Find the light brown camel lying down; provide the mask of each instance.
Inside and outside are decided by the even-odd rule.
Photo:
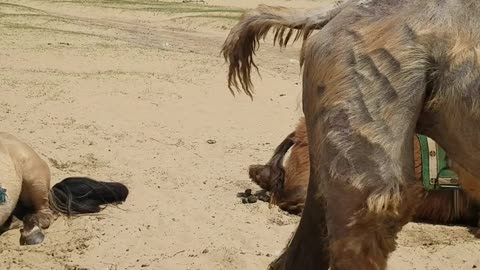
[[[308,142],[304,117],[301,118],[294,132],[290,133],[275,150],[273,155],[269,162],[265,165],[251,165],[249,168],[249,175],[252,181],[271,194],[271,201],[283,210],[293,214],[301,214],[303,209],[307,192],[310,170]],[[450,189],[444,189],[440,190],[433,190],[426,192],[423,200],[419,205],[414,216],[414,221],[418,221],[439,224],[467,224],[473,226],[479,226],[478,206],[467,195],[460,190]],[[417,139],[414,139],[414,154],[416,179],[420,184],[422,169],[422,163],[421,159],[420,146]],[[284,158],[291,147],[291,153],[283,165]],[[475,236],[480,238],[480,234],[476,231]]]
[[[20,244],[25,245],[40,244],[44,239],[43,229],[47,229],[59,214],[71,215],[100,212],[102,204],[117,203],[125,201],[128,195],[128,188],[120,183],[113,182],[109,183],[98,181],[83,177],[73,177],[67,178],[50,188],[50,171],[47,164],[31,147],[9,134],[0,132],[0,234],[8,230],[24,227],[21,231]]]

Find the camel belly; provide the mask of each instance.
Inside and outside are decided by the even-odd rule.
[[[15,166],[12,160],[2,146],[0,146],[0,212],[0,223],[2,226],[9,217],[13,211],[18,201],[21,191],[22,183],[22,179],[18,175],[15,169]]]

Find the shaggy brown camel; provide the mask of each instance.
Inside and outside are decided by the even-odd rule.
[[[294,132],[288,135],[275,150],[273,156],[266,165],[251,165],[249,168],[249,175],[252,181],[271,194],[271,201],[283,210],[293,214],[299,215],[303,210],[306,197],[309,178],[310,163],[309,158],[308,141],[305,122],[304,118],[301,118]],[[427,191],[423,199],[416,210],[413,221],[420,222],[425,222],[435,224],[464,224],[479,227],[478,205],[471,200],[463,191],[459,190],[455,184],[446,187],[446,188]],[[422,157],[419,139],[414,135],[414,150],[415,180],[419,183],[422,179]],[[284,163],[284,159],[290,148],[291,153]],[[476,237],[480,237],[478,229],[474,232]]]
[[[125,201],[128,195],[128,188],[120,183],[113,182],[109,183],[98,181],[83,177],[73,177],[67,178],[50,188],[50,171],[46,162],[28,145],[7,133],[0,133],[0,226],[0,233],[24,226],[21,230],[20,244],[25,245],[40,244],[44,239],[43,229],[47,229],[55,219],[58,214],[72,215],[99,212],[101,204],[118,203]],[[17,218],[22,218],[23,223]]]
[[[411,220],[422,198],[422,187],[415,182],[412,139],[415,133],[424,134],[439,143],[446,151],[451,161],[451,169],[457,172],[465,191],[474,199],[479,199],[480,191],[480,147],[480,65],[479,61],[480,27],[480,1],[474,0],[427,1],[421,0],[349,0],[328,12],[312,11],[300,11],[284,8],[262,6],[246,13],[232,29],[222,48],[225,59],[229,62],[229,88],[235,87],[252,96],[251,68],[255,65],[253,55],[263,37],[273,28],[277,30],[274,38],[284,47],[297,28],[304,38],[300,59],[303,70],[303,110],[306,121],[311,166],[306,200],[299,226],[283,254],[270,265],[270,269],[307,269],[358,270],[385,269],[389,255],[395,250],[397,233]],[[314,35],[310,35],[313,29],[319,29]]]

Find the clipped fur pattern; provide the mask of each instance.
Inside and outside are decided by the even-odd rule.
[[[414,182],[413,146],[412,137],[417,132],[429,136],[443,147],[452,161],[461,165],[459,175],[470,185],[466,192],[477,190],[480,174],[480,125],[480,57],[479,53],[480,35],[480,2],[476,0],[431,1],[411,0],[350,0],[328,13],[318,12],[318,31],[304,39],[300,59],[303,65],[303,109],[306,122],[311,166],[305,206],[299,226],[284,253],[272,263],[271,269],[326,269],[338,270],[357,269],[362,270],[385,269],[389,255],[395,248],[395,239],[402,226],[412,218],[422,198],[421,187]],[[237,77],[243,78],[240,86],[247,95],[252,95],[249,77],[253,63],[252,56],[258,46],[252,45],[275,25],[293,28],[289,23],[282,24],[278,18],[273,21],[252,20],[247,15],[232,29],[223,47],[224,57],[229,63],[230,87]],[[279,17],[288,18],[282,12]],[[267,7],[273,11],[277,8]]]

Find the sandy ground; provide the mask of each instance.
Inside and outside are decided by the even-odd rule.
[[[264,269],[282,249],[294,230],[299,219],[285,214],[262,203],[243,205],[235,195],[246,188],[253,187],[246,174],[248,165],[266,161],[276,145],[293,128],[300,113],[300,72],[297,59],[298,44],[281,52],[267,44],[262,45],[258,59],[263,79],[255,78],[256,94],[253,102],[245,96],[232,97],[226,87],[226,67],[219,54],[221,44],[243,8],[256,7],[260,0],[213,0],[207,3],[193,3],[119,0],[115,1],[23,1],[3,0],[0,4],[0,122],[3,130],[12,133],[32,145],[50,163],[55,183],[66,176],[85,175],[101,180],[113,180],[125,183],[131,192],[127,202],[119,207],[109,207],[98,216],[84,216],[72,219],[59,218],[46,233],[46,240],[41,246],[23,247],[18,245],[19,231],[10,231],[0,237],[0,269],[57,269],[61,270],[168,269]],[[400,235],[398,249],[392,256],[389,269],[470,269],[480,267],[479,242],[470,235],[467,228],[409,224]],[[325,3],[317,1],[264,0],[265,3],[301,7],[314,7]]]

